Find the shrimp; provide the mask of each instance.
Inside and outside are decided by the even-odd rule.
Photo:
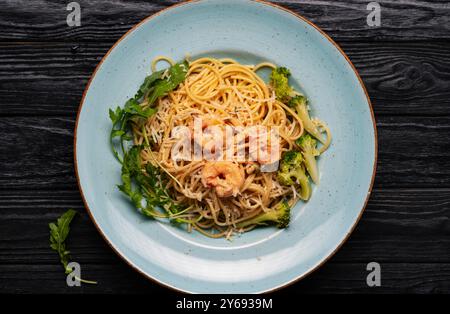
[[[255,133],[248,137],[247,136],[249,144],[249,155],[252,161],[257,161],[261,165],[268,165],[277,162],[281,158],[279,148],[279,144],[278,139],[273,136],[271,132],[264,128],[260,126],[255,129],[251,130]]]
[[[224,158],[224,149],[226,150],[229,148],[226,141],[227,137],[227,131],[226,126],[222,120],[215,116],[210,115],[200,118],[201,125],[197,125],[197,130],[194,128],[195,120],[194,120],[189,123],[189,127],[191,130],[191,137],[194,141],[195,145],[198,145],[202,149],[204,154],[210,155],[211,160],[218,160]],[[202,133],[195,133],[200,131]]]
[[[233,196],[235,197],[244,183],[244,171],[238,165],[231,162],[225,161],[219,161],[217,162],[207,162],[204,167],[202,173],[202,182],[205,187],[214,187],[217,195],[222,198],[227,197]]]
[[[217,117],[211,115],[211,116],[200,117],[196,116],[195,115],[195,119],[199,119],[201,123],[201,130],[203,131],[208,127],[218,125],[224,124],[222,123],[224,122]],[[191,120],[188,124],[188,125],[191,130],[193,134],[194,131],[194,120]]]
[[[209,141],[214,141],[213,134],[210,133],[212,132],[206,132],[207,128],[215,126],[220,127],[220,125],[224,123],[223,122],[217,118],[213,117],[209,117],[205,118],[200,118],[201,124],[201,129],[202,135],[201,140],[203,140],[197,144],[201,145],[203,148]],[[188,125],[191,131],[191,136],[195,141],[195,136],[194,121],[190,121]]]

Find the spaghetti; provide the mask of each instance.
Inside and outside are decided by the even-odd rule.
[[[160,170],[166,180],[162,184],[167,194],[179,210],[173,211],[163,203],[162,215],[155,214],[154,217],[167,217],[186,224],[189,231],[194,229],[210,237],[229,237],[235,232],[244,232],[267,222],[276,208],[291,208],[305,193],[300,177],[293,174],[299,171],[308,176],[309,168],[305,161],[307,152],[301,143],[307,133],[304,126],[306,117],[302,117],[290,102],[305,96],[291,90],[288,101],[278,96],[276,84],[267,84],[256,72],[262,68],[269,68],[276,72],[278,67],[268,62],[257,65],[244,65],[230,59],[199,58],[189,63],[185,78],[177,87],[158,98],[154,104],[149,104],[147,94],[140,101],[139,106],[144,110],[153,109],[155,113],[145,119],[131,120],[130,127],[135,146],[141,146],[139,158],[143,170],[147,165]],[[272,172],[265,172],[261,170],[267,162],[257,154],[253,160],[238,159],[234,153],[225,161],[213,161],[202,159],[181,160],[173,158],[173,148],[178,139],[174,137],[173,130],[181,126],[193,131],[197,119],[201,122],[202,131],[210,127],[241,129],[252,127],[264,127],[270,130],[277,129],[279,137],[277,159],[282,162],[280,168]],[[326,144],[313,149],[314,159],[326,150],[330,144],[332,134],[324,122],[314,119],[310,121],[322,135],[326,135]],[[189,142],[201,147],[209,145],[214,149],[217,141],[198,140],[189,137]],[[294,166],[283,159],[285,155],[296,151],[300,165]],[[246,156],[253,154],[246,135],[240,144],[244,146]],[[152,71],[156,72],[157,62],[162,61],[175,64],[170,58],[158,57],[152,63]],[[232,152],[238,151],[238,141],[231,141]],[[162,75],[162,79],[170,78],[170,74],[166,70]],[[289,175],[282,177],[280,173],[289,168]],[[270,139],[262,149],[270,149]],[[226,151],[230,144],[223,144]],[[270,79],[276,80],[275,74]],[[285,75],[286,83],[289,75]],[[298,168],[295,172],[292,167]]]

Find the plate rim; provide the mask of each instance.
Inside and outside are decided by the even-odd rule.
[[[274,292],[287,287],[305,278],[320,268],[335,255],[348,239],[353,232],[360,220],[366,208],[371,195],[377,170],[378,152],[378,138],[376,121],[372,103],[364,83],[359,74],[356,68],[347,55],[343,50],[328,34],[315,24],[301,15],[289,9],[278,4],[269,2],[265,0],[242,0],[242,2],[256,2],[288,13],[308,24],[315,29],[326,39],[332,44],[345,59],[350,66],[356,76],[361,87],[365,95],[370,112],[374,135],[374,160],[371,180],[364,203],[356,219],[346,234],[333,251],[313,266],[307,271],[288,281],[272,288],[263,290],[257,293],[265,293]],[[131,28],[116,41],[106,53],[99,62],[92,73],[84,90],[78,108],[75,124],[73,144],[73,153],[75,174],[79,191],[85,208],[89,216],[95,227],[103,239],[113,251],[133,269],[146,278],[156,283],[165,288],[168,288],[175,292],[190,293],[194,292],[173,286],[154,277],[142,270],[124,255],[109,239],[97,223],[87,202],[82,188],[78,169],[77,152],[77,144],[78,124],[80,116],[87,93],[94,78],[97,72],[109,55],[116,47],[124,39],[143,24],[152,19],[166,12],[178,7],[193,3],[201,2],[205,0],[187,0],[180,3],[176,3],[153,14],[145,18]]]

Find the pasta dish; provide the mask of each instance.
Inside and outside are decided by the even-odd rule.
[[[109,112],[113,124],[110,138],[113,152],[122,165],[122,182],[118,187],[142,214],[160,220],[167,220],[189,231],[196,230],[207,236],[231,238],[233,234],[245,232],[261,225],[273,224],[281,228],[287,227],[290,221],[291,209],[299,200],[308,201],[311,196],[311,184],[320,184],[317,159],[331,144],[331,133],[326,124],[317,118],[311,118],[307,97],[290,84],[290,70],[267,62],[256,65],[243,65],[232,59],[200,58],[176,63],[168,57],[158,57],[152,63],[152,74],[145,79],[134,97],[128,100],[125,105]],[[270,78],[265,82],[259,73],[263,68],[270,71]],[[169,64],[169,68],[162,70],[156,70],[161,61]]]

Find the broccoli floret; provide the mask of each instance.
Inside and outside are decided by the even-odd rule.
[[[306,175],[302,164],[304,160],[301,152],[295,151],[289,151],[284,154],[278,172],[278,179],[281,184],[289,186],[294,185],[297,183],[300,185],[300,198],[304,200],[309,200],[311,194],[311,190],[308,177]]]
[[[319,152],[316,147],[317,147],[317,141],[309,135],[311,134],[305,134],[296,141],[296,144],[301,148],[307,170],[314,183],[317,184],[319,183],[319,177],[317,163],[316,158],[319,154]]]
[[[287,202],[283,201],[283,202],[279,203],[275,208],[270,211],[261,214],[255,217],[241,222],[237,224],[237,228],[243,228],[251,225],[258,224],[256,225],[262,224],[275,223],[278,228],[285,228],[289,226],[290,220],[290,208]]]
[[[302,120],[305,130],[322,143],[325,142],[321,135],[321,133],[318,129],[316,125],[312,122],[308,112],[307,101],[306,97],[300,95],[294,97],[289,101],[288,106],[295,108],[296,111],[300,119]]]
[[[286,76],[288,78],[289,78],[291,74],[290,70],[285,67],[279,67],[274,70],[278,73],[278,74]]]
[[[277,99],[284,103],[288,102],[291,96],[293,91],[289,83],[289,78],[291,74],[287,68],[283,67],[279,67],[273,70],[270,78],[271,84],[275,92]]]

